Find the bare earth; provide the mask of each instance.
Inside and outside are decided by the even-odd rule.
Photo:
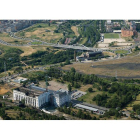
[[[77,37],[79,35],[78,30],[76,26],[72,26],[71,28],[74,32]]]
[[[60,83],[53,80],[54,81],[49,81],[49,84],[48,89],[51,90],[58,91],[56,90],[62,89],[67,90],[67,85],[65,84]],[[40,82],[40,87],[46,88],[46,86],[45,82]]]

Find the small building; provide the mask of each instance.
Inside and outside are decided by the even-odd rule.
[[[80,104],[76,104],[75,107],[87,110],[95,112],[98,112],[98,109],[88,106]]]
[[[107,24],[111,24],[111,20],[107,20]]]
[[[88,52],[87,51],[86,56],[89,60],[90,57],[93,57],[97,55],[97,54],[101,54],[103,52],[96,50],[98,51],[92,52]]]
[[[86,59],[84,57],[78,56],[76,57],[76,61],[84,61]]]
[[[28,80],[28,78],[21,77],[18,77],[12,81],[16,83],[21,83]]]
[[[6,99],[8,96],[9,95],[3,95],[3,99]]]
[[[121,30],[113,30],[113,33],[121,33]]]

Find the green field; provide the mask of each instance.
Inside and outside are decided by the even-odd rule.
[[[125,54],[129,52],[126,50],[116,50],[115,53],[121,54]]]
[[[105,33],[104,36],[104,38],[119,38],[119,34],[111,33]]]
[[[35,45],[39,45],[43,43],[39,42],[33,42],[30,44]]]

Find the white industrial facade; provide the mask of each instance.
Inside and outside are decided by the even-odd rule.
[[[34,85],[29,86],[31,87],[26,88],[22,87],[18,88],[15,90],[13,90],[13,97],[14,101],[22,101],[23,98],[25,100],[25,104],[31,106],[38,108],[39,108],[43,105],[49,102],[52,102],[54,106],[58,107],[59,105],[59,107],[71,101],[71,95],[68,91],[61,89],[57,91],[53,91],[50,95],[50,91],[46,90],[45,88],[41,88]],[[51,98],[52,97],[54,98]]]
[[[54,93],[54,104],[57,108],[58,105],[59,107],[65,104],[66,103],[70,102],[71,100],[71,95],[68,91],[61,89],[55,92]]]
[[[25,100],[25,104],[28,105],[38,108],[39,108],[46,103],[48,103],[49,99],[48,101],[49,95],[50,94],[47,90],[46,92],[46,89],[37,87],[38,86],[31,86],[29,90],[29,88],[21,88],[17,90],[13,90],[13,97],[14,101],[22,101],[23,98]],[[24,92],[26,91],[27,93]]]

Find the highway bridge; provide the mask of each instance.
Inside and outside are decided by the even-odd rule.
[[[42,45],[51,46],[55,48],[71,49],[86,51],[98,52],[102,52],[104,50],[97,48],[95,48],[87,47],[83,45],[79,46],[81,45],[77,46],[79,45],[70,45],[58,44],[48,43],[40,40],[27,38],[23,38],[15,36],[15,35],[14,33],[10,33],[10,37],[17,39],[27,40],[30,41],[29,43],[25,44],[14,44],[6,42],[7,41],[0,40],[0,43],[4,45],[11,46],[20,46],[18,47],[23,46],[27,46],[36,45],[32,42],[40,42],[39,46],[40,45]]]

